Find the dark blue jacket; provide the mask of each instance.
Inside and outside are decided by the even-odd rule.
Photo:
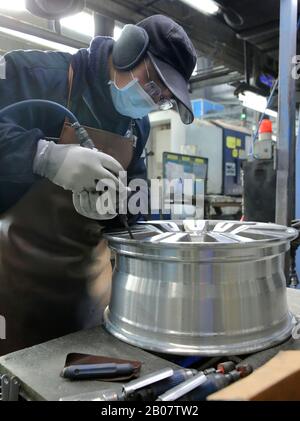
[[[6,79],[0,81],[0,109],[10,104],[26,99],[45,99],[54,101],[66,106],[69,88],[68,77],[69,64],[73,64],[74,78],[71,102],[71,109],[75,114],[81,124],[110,131],[124,136],[130,125],[130,119],[117,113],[112,102],[109,87],[108,59],[112,49],[114,41],[107,37],[96,37],[92,42],[89,49],[81,49],[74,55],[58,52],[26,51],[14,51],[5,55],[6,65]],[[8,209],[21,198],[38,178],[33,172],[33,161],[36,151],[38,139],[48,137],[59,137],[64,120],[62,116],[41,107],[35,107],[16,113],[0,119],[0,213]],[[146,169],[141,155],[149,135],[150,126],[148,117],[136,121],[136,128],[138,140],[134,158],[128,170],[128,180],[146,177]]]

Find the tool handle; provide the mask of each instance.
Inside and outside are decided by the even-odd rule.
[[[174,401],[186,395],[203,384],[207,381],[207,377],[203,372],[199,372],[198,374],[172,388],[157,398],[157,401]]]
[[[134,240],[134,237],[131,229],[128,222],[128,218],[127,215],[125,215],[119,214],[119,219],[120,217],[121,222],[124,226],[128,232],[130,237],[130,239]]]
[[[219,390],[216,384],[212,379],[208,379],[205,383],[188,394],[179,399],[179,401],[188,401],[186,402],[193,401],[204,401],[210,395],[218,391]]]
[[[138,390],[146,387],[153,384],[161,381],[170,377],[174,375],[174,370],[169,368],[165,368],[144,376],[136,380],[134,380],[128,383],[123,385],[123,387],[122,392],[124,397],[126,398],[134,393]]]
[[[138,390],[133,396],[134,400],[148,401],[152,401],[157,399],[157,397],[176,386],[192,377],[195,373],[191,370],[181,369],[174,371],[173,376],[154,384],[151,386],[144,389]]]
[[[131,375],[134,371],[134,368],[132,364],[118,364],[110,363],[108,364],[95,364],[77,365],[66,367],[63,371],[62,376],[69,379],[74,380],[78,380],[98,378],[111,378],[117,376]]]
[[[217,373],[213,374],[207,375],[207,380],[201,386],[196,388],[192,391],[184,396],[179,400],[188,401],[204,401],[210,395],[226,387],[232,382],[228,375],[224,375]]]
[[[72,126],[75,130],[75,132],[81,146],[85,148],[92,149],[96,149],[94,144],[85,128],[82,126],[77,122],[72,125]]]
[[[183,382],[193,377],[193,372],[190,370],[176,370],[173,376],[161,382],[154,385],[153,386],[154,391],[157,396],[161,394]]]
[[[236,365],[235,363],[231,361],[226,361],[228,362],[224,362],[218,365],[217,369],[220,374],[226,374],[236,369]]]

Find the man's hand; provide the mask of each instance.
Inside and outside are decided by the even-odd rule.
[[[96,193],[83,191],[85,192],[79,193],[73,193],[73,204],[77,212],[81,215],[87,218],[97,220],[109,220],[113,219],[118,215],[113,211],[109,212],[101,210],[102,202],[101,196],[97,191]]]
[[[96,192],[96,185],[99,180],[109,180],[114,183],[115,189],[121,192],[126,191],[126,186],[118,179],[118,174],[124,171],[123,167],[115,159],[108,155],[98,151],[85,148],[75,145],[58,145],[53,142],[48,142],[44,140],[40,140],[38,144],[38,149],[34,161],[34,172],[47,178],[54,183],[62,187],[66,190],[70,190],[76,193],[82,193],[83,191],[92,192]]]
[[[122,193],[115,190],[114,184],[111,180],[106,185],[109,190],[104,189],[102,181],[99,181],[96,188],[98,192],[89,192],[85,191],[80,193],[73,193],[73,205],[78,213],[88,218],[98,220],[110,220],[115,218],[119,212],[127,212],[127,191]]]

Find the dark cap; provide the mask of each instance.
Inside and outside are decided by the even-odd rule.
[[[194,117],[191,104],[188,87],[189,80],[196,66],[197,57],[195,49],[191,41],[183,28],[170,18],[162,15],[154,15],[145,19],[136,25],[143,28],[148,34],[150,42],[147,52],[150,59],[163,82],[176,98],[179,112],[182,120],[185,124],[189,124],[193,122]]]

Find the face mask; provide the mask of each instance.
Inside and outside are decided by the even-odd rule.
[[[116,82],[110,81],[110,87],[113,103],[117,111],[122,115],[130,117],[134,119],[140,119],[144,117],[150,113],[150,112],[158,110],[158,106],[148,94],[144,90],[139,83],[138,79],[134,78],[134,79],[121,89],[117,87]]]

